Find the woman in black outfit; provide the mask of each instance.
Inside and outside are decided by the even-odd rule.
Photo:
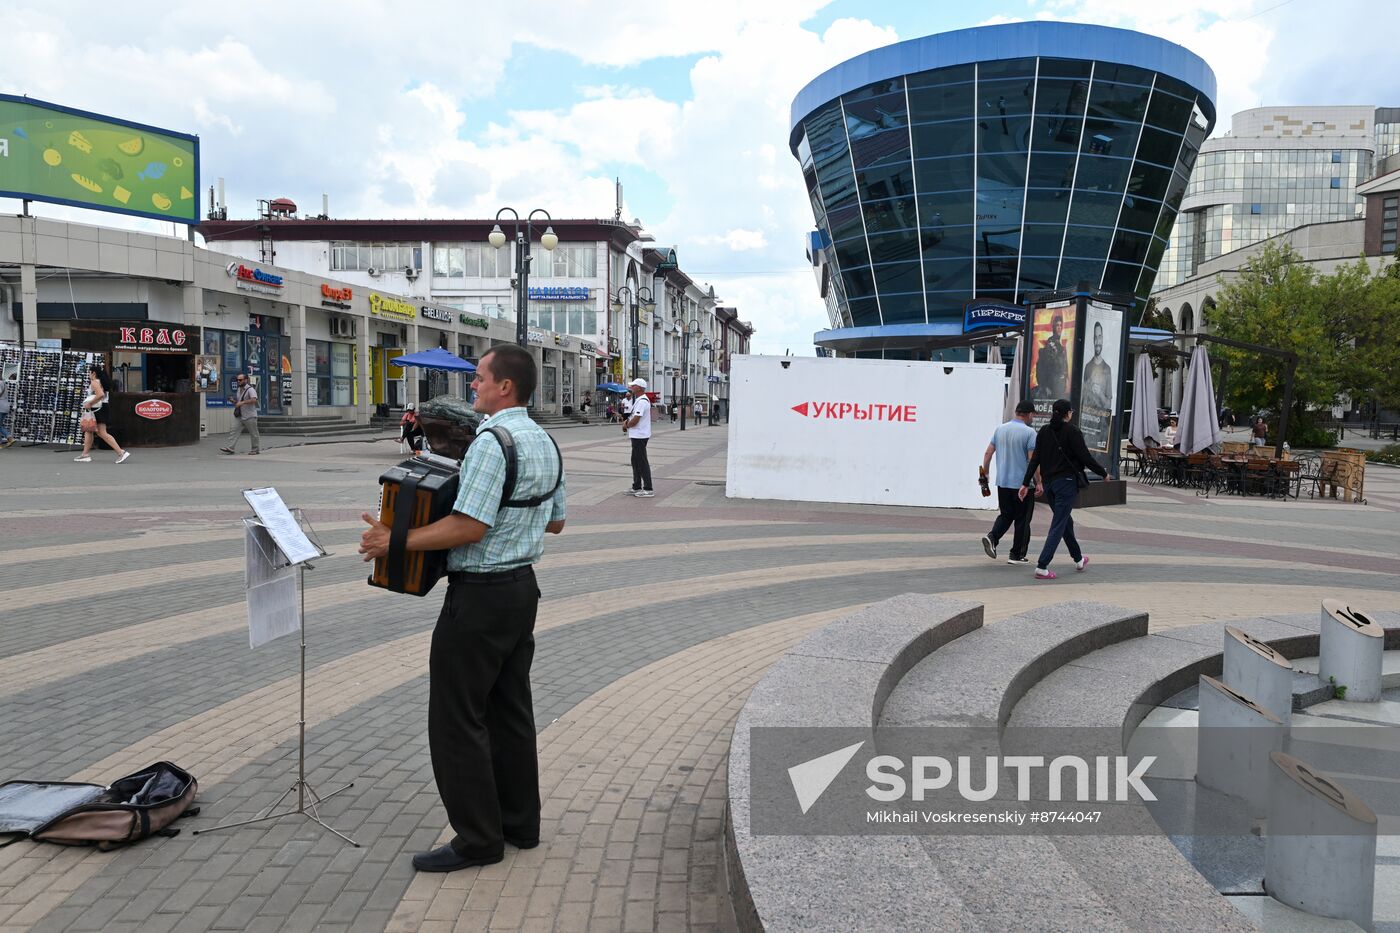
[[[1069,400],[1059,399],[1052,405],[1052,420],[1038,431],[1034,450],[1018,494],[1023,501],[1029,492],[1028,488],[1038,468],[1045,488],[1045,496],[1053,511],[1053,517],[1038,560],[1035,575],[1037,579],[1056,579],[1056,574],[1048,568],[1062,538],[1078,571],[1085,571],[1089,559],[1083,555],[1074,533],[1072,512],[1079,490],[1079,477],[1085,468],[1107,479],[1107,471],[1088,451],[1081,431],[1069,422],[1073,413]]]

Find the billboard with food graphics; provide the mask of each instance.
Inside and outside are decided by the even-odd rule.
[[[0,196],[37,200],[192,224],[199,222],[198,138],[23,97],[0,95]]]

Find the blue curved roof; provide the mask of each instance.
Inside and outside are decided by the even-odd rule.
[[[791,110],[791,130],[816,109],[848,92],[897,76],[968,63],[1037,56],[1098,60],[1141,67],[1181,80],[1206,95],[1213,112],[1217,88],[1214,72],[1204,60],[1182,46],[1140,32],[1096,25],[1045,21],[1030,21],[965,29],[926,36],[879,48],[841,63],[813,79],[795,97]]]

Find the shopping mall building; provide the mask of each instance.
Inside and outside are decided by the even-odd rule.
[[[814,336],[817,346],[844,356],[913,358],[962,333],[964,304],[974,299],[1020,304],[1038,292],[1086,287],[1129,297],[1141,305],[1149,294],[1201,145],[1215,125],[1216,76],[1203,60],[1183,47],[1137,32],[1082,24],[1026,22],[938,34],[874,50],[829,69],[803,88],[792,105],[790,149],[801,164],[816,223],[807,244],[832,326]]]

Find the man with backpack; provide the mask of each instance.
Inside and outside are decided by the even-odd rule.
[[[530,685],[536,615],[540,594],[532,566],[542,557],[544,534],[561,534],[566,521],[563,464],[549,435],[529,418],[525,407],[536,387],[537,371],[530,353],[512,344],[494,348],[480,359],[473,385],[475,411],[486,416],[461,463],[458,495],[451,515],[408,532],[407,551],[448,550],[449,590],[431,639],[428,731],[434,776],[455,837],[445,846],[413,856],[413,866],[419,871],[446,872],[501,862],[505,842],[524,850],[539,844],[540,804],[536,735]],[[366,512],[360,551],[366,561],[388,556],[390,528]],[[504,501],[509,460],[499,438],[487,438],[494,428],[506,429],[516,453],[516,473],[511,502]]]

